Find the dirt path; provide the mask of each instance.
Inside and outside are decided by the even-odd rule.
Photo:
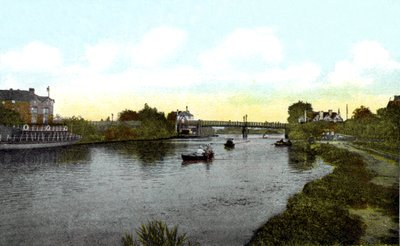
[[[365,209],[350,209],[351,213],[358,215],[362,218],[366,225],[366,233],[361,239],[361,244],[382,244],[382,239],[395,237],[399,235],[399,221],[397,217],[389,215],[387,212],[380,208],[368,207]],[[372,179],[371,182],[384,187],[391,187],[395,186],[399,190],[399,164],[397,161],[391,160],[379,155],[376,150],[372,155],[370,151],[363,150],[350,144],[343,142],[330,142],[338,147],[347,149],[347,150],[358,153],[362,156],[369,169],[374,171],[377,176]]]

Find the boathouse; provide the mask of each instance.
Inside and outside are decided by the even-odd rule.
[[[35,94],[35,88],[29,88],[29,90],[16,90],[12,89],[6,90],[0,90],[0,102],[4,108],[12,110],[20,114],[21,117],[24,122],[30,124],[51,124],[53,120],[53,108],[55,100],[50,98],[50,87],[47,88],[48,96],[39,96]]]

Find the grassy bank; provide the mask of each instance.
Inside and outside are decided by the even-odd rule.
[[[366,168],[366,165],[361,156],[344,149],[340,149],[330,145],[315,145],[312,151],[320,156],[327,162],[335,167],[333,172],[323,178],[307,184],[303,189],[302,193],[296,195],[289,199],[286,211],[270,219],[267,223],[257,230],[248,245],[294,245],[317,244],[359,244],[368,227],[359,213],[351,212],[357,210],[366,210],[371,209],[375,211],[379,210],[383,214],[389,216],[398,226],[398,184],[390,187],[381,186],[370,182],[377,174]],[[383,244],[398,244],[398,232],[394,231],[381,238],[374,239]]]

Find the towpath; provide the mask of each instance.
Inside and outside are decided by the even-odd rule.
[[[370,181],[383,187],[396,187],[398,193],[399,189],[399,165],[398,156],[394,158],[388,156],[384,153],[374,150],[368,149],[364,149],[346,142],[330,142],[338,147],[347,149],[347,150],[358,153],[362,156],[368,168],[376,173],[376,176]],[[365,209],[351,209],[350,212],[357,215],[361,216],[366,225],[366,233],[361,239],[361,244],[381,244],[383,238],[393,238],[399,235],[399,218],[389,214],[381,208],[369,207]]]

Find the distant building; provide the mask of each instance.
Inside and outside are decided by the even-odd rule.
[[[186,106],[186,111],[179,111],[178,109],[177,114],[177,120],[180,121],[184,121],[193,120],[194,118],[193,113],[192,115],[188,109],[188,106]]]
[[[177,110],[177,117],[176,121],[177,123],[176,125],[177,129],[176,129],[179,134],[192,134],[195,130],[196,128],[192,126],[192,127],[188,125],[188,121],[190,120],[194,120],[194,116],[190,112],[188,109],[188,106],[186,106],[186,110],[185,111],[181,111]]]
[[[400,95],[395,95],[393,100],[390,100],[388,103],[387,108],[396,107],[400,107]]]
[[[337,113],[330,110],[328,110],[328,112],[321,111],[317,112],[311,112],[309,113],[305,112],[305,115],[300,117],[299,116],[298,122],[301,123],[312,122],[321,121],[325,121],[338,123],[339,122],[343,122],[343,120],[340,114],[340,110],[339,109]]]
[[[30,87],[28,91],[24,90],[15,90],[11,89],[7,90],[0,90],[0,103],[7,109],[15,111],[19,113],[23,121],[29,124],[49,124],[53,122],[53,107],[55,100],[50,98],[48,93],[48,96],[39,96],[35,94],[35,89]],[[49,93],[49,86],[47,90]]]

